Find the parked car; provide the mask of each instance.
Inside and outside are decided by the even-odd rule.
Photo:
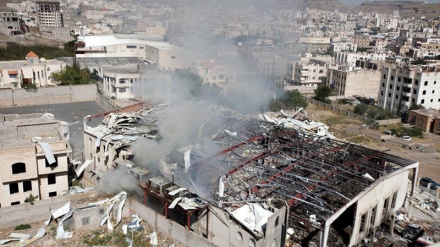
[[[440,188],[440,183],[438,183],[434,180],[428,177],[422,177],[420,180],[420,185],[425,186],[423,187],[427,187],[429,183],[432,186],[429,188],[434,190],[438,188],[439,186]]]
[[[407,141],[411,141],[412,140],[410,136],[402,136],[400,139]]]

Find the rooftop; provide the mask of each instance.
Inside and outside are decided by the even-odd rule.
[[[30,114],[20,115],[16,114],[6,115],[1,115],[0,124],[0,148],[10,148],[27,146],[31,146],[38,142],[48,142],[46,143],[56,142],[64,140],[60,133],[60,126],[59,121],[55,120],[53,115],[49,113],[44,114]]]

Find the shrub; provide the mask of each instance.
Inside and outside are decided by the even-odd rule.
[[[28,224],[21,224],[17,226],[16,226],[14,230],[22,230],[29,229],[32,227]]]

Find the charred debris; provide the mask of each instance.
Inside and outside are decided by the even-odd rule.
[[[296,112],[290,116],[282,111],[281,119],[264,115],[258,117],[242,115],[229,109],[221,108],[213,109],[216,128],[209,128],[209,119],[188,131],[187,145],[170,150],[167,156],[155,161],[155,167],[131,161],[135,155],[129,147],[141,137],[160,144],[163,135],[170,134],[160,132],[160,121],[157,117],[165,106],[150,105],[136,113],[109,113],[102,125],[95,127],[86,126],[85,130],[98,135],[116,150],[113,154],[107,156],[106,165],[124,162],[148,169],[149,173],[138,182],[144,193],[144,203],[154,208],[153,202],[160,205],[156,208],[168,217],[175,220],[193,231],[197,231],[196,222],[212,207],[220,208],[247,230],[258,240],[265,237],[267,223],[271,215],[283,208],[287,209],[282,232],[290,241],[302,244],[315,243],[321,246],[354,245],[368,237],[369,233],[385,222],[401,208],[414,191],[414,183],[419,163],[336,139],[329,133],[320,134],[300,127],[312,124],[326,130],[322,124],[300,121]],[[391,195],[379,195],[376,202],[365,211],[359,201],[391,179],[394,179]],[[264,216],[262,221],[249,225],[240,211],[257,212]],[[205,226],[201,232],[207,239],[212,230]],[[413,187],[408,189],[408,180],[413,180]],[[404,177],[403,181],[395,181],[396,176]]]

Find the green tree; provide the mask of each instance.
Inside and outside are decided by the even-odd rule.
[[[412,104],[410,108],[408,109],[411,110],[425,109],[423,105],[419,104]]]
[[[367,112],[368,108],[369,107],[365,104],[361,103],[361,104],[356,105],[354,109],[354,113],[361,115],[363,115]]]
[[[314,92],[315,94],[315,99],[316,99],[320,101],[325,102],[328,97],[330,96],[331,90],[328,86],[322,85],[320,85],[317,89],[316,88]]]
[[[308,104],[304,97],[299,91],[295,90],[291,91],[286,91],[280,98],[276,100],[272,100],[271,105],[270,107],[272,111],[278,111],[284,108],[287,109],[291,109],[295,107],[300,107],[305,108],[309,105]]]
[[[78,65],[74,62],[73,66],[67,66],[62,70],[61,71],[52,73],[52,77],[56,80],[61,82],[62,85],[86,84],[90,82],[90,80],[91,76],[89,70],[85,68],[84,69],[80,69]]]

